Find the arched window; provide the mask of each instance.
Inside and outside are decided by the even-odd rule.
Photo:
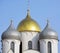
[[[14,53],[14,42],[11,42],[11,49],[13,52]]]
[[[51,47],[51,42],[48,42],[48,53],[52,53],[52,47],[51,49],[52,45]]]
[[[22,53],[22,43],[21,41],[19,53]]]
[[[29,41],[28,44],[28,49],[32,49],[32,41]]]
[[[38,51],[40,51],[40,44],[38,40]]]

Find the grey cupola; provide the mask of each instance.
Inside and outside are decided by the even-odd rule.
[[[15,39],[20,40],[20,33],[15,29],[13,25],[12,21],[11,19],[11,24],[10,25],[7,29],[7,30],[3,32],[2,37],[2,39]]]
[[[47,24],[43,31],[40,33],[40,39],[54,39],[58,40],[58,37],[56,31],[53,30],[49,25],[49,21],[47,19]]]

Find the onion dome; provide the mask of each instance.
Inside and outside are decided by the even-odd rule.
[[[2,39],[15,39],[19,40],[20,34],[14,27],[12,21],[11,22],[11,23],[7,30],[3,32],[2,37]]]
[[[17,29],[19,32],[22,31],[33,31],[40,32],[41,31],[39,26],[36,21],[32,19],[29,13],[29,10],[28,10],[26,18],[20,22],[17,28]]]
[[[58,37],[56,31],[54,31],[54,30],[50,28],[48,19],[47,22],[47,24],[43,31],[40,33],[40,39],[58,39]]]

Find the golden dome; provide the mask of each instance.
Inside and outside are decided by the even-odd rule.
[[[35,31],[40,32],[40,28],[38,24],[37,25],[36,21],[34,21],[30,16],[28,11],[26,18],[19,23],[17,30],[20,31]]]

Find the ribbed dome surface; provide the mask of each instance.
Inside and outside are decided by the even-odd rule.
[[[12,23],[11,21],[11,23],[7,30],[3,32],[2,37],[2,39],[18,39],[19,41],[20,35],[20,34],[14,27]]]
[[[17,28],[18,31],[35,31],[40,32],[41,31],[39,26],[36,21],[34,21],[30,16],[28,12],[27,15],[25,19],[20,22]]]

